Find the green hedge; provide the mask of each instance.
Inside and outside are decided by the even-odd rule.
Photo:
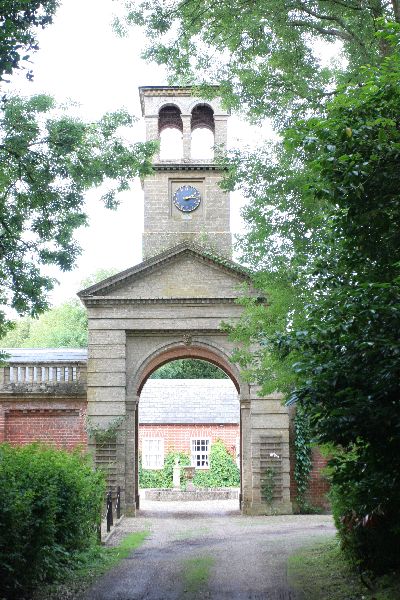
[[[87,456],[77,451],[70,453],[36,444],[16,447],[0,443],[0,576],[2,595],[10,599],[24,595],[43,581],[51,581],[72,561],[75,553],[86,549],[96,543],[96,530],[105,490],[104,475],[93,470]]]
[[[330,462],[332,473],[332,483],[330,494],[333,514],[342,548],[348,558],[361,570],[368,570],[380,575],[400,568],[400,493],[399,478],[390,473],[390,465],[376,461],[372,468],[362,461],[356,448],[351,451],[338,451]]]
[[[197,470],[193,482],[196,487],[203,488],[236,487],[240,486],[240,472],[233,458],[230,454],[221,440],[217,440],[211,445],[210,452],[210,468],[206,470]],[[172,488],[173,467],[177,456],[180,460],[180,466],[190,465],[190,458],[189,454],[175,451],[170,451],[166,456],[163,470],[146,470],[142,469],[140,460],[139,469],[139,486],[142,488]]]

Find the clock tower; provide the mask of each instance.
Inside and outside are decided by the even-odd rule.
[[[222,170],[212,155],[207,158],[197,158],[193,142],[198,130],[206,131],[213,139],[214,153],[224,152],[226,145],[228,113],[222,108],[218,98],[207,102],[193,95],[192,87],[164,86],[139,87],[142,112],[146,125],[146,141],[161,140],[167,131],[175,130],[175,143],[168,146],[163,154],[158,153],[153,160],[154,173],[143,181],[144,201],[143,261],[184,242],[201,245],[229,258],[232,254],[230,223],[229,194],[220,189],[218,184],[222,176]]]

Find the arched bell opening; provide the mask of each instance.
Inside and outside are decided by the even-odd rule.
[[[191,159],[207,159],[212,160],[214,157],[215,131],[214,112],[208,104],[199,104],[194,107],[191,114]]]
[[[177,159],[181,159],[183,156],[183,124],[180,110],[176,105],[170,104],[162,107],[159,112],[158,125],[160,144],[160,159],[164,160]]]

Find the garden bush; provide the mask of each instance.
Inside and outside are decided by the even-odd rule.
[[[209,458],[210,466],[208,470],[197,470],[192,483],[197,487],[217,488],[222,487],[238,487],[240,484],[240,471],[236,464],[234,459],[221,440],[217,440],[211,445]]]
[[[88,456],[79,451],[70,453],[38,444],[32,444],[20,447],[13,447],[7,444],[0,444],[0,541],[0,596],[9,599],[24,596],[41,582],[52,580],[74,560],[74,554],[89,548],[96,543],[96,526],[98,522],[105,490],[104,476],[93,470]]]
[[[397,481],[392,476],[385,465],[376,464],[370,469],[361,461],[357,448],[349,452],[341,451],[330,461],[333,471],[332,484],[330,496],[335,524],[338,530],[341,546],[347,557],[359,570],[367,570],[379,575],[400,568],[400,489]]]

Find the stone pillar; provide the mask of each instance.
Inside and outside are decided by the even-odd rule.
[[[138,406],[139,398],[137,398],[137,402],[135,414],[135,451],[134,464],[135,486],[135,502],[136,510],[140,508],[139,483],[139,413]]]
[[[215,151],[216,157],[219,154],[224,153],[227,147],[227,117],[222,115],[214,115],[215,130],[214,139],[214,143],[216,148]]]
[[[160,141],[159,130],[158,115],[153,115],[145,117],[146,131],[146,141]],[[153,158],[154,162],[158,162],[160,158],[158,151]]]
[[[251,458],[251,432],[250,409],[251,404],[249,399],[240,399],[240,406],[241,432],[241,455],[240,459],[241,463],[241,507],[243,512],[247,513],[247,508],[251,505],[252,497],[252,481]]]
[[[185,115],[181,115],[183,126],[182,138],[183,146],[183,157],[184,161],[191,159],[191,115]]]
[[[136,427],[138,400],[137,398],[133,400],[126,401],[125,434],[125,501],[124,514],[127,516],[135,516],[136,512],[136,506],[138,491],[136,485]]]
[[[180,489],[180,471],[179,458],[175,458],[175,463],[173,469],[173,488],[176,489]]]
[[[280,394],[273,394],[263,398],[258,395],[260,391],[258,387],[251,386],[251,408],[250,412],[251,432],[251,450],[252,498],[250,504],[244,507],[244,512],[251,514],[292,514],[292,506],[290,500],[290,474],[289,451],[289,416],[287,407],[282,404],[282,398]],[[272,468],[276,472],[274,498],[271,504],[264,499],[262,488],[267,470]]]

